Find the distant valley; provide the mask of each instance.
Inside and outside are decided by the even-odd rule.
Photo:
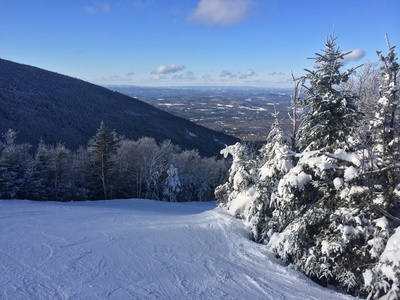
[[[272,113],[276,110],[280,112],[280,118],[283,118],[285,126],[289,128],[289,119],[288,115],[291,105],[291,99],[290,94],[292,91],[288,89],[274,89],[247,87],[148,87],[126,86],[108,86],[109,89],[137,98],[160,109],[189,120],[195,123],[220,132],[248,141],[265,141],[273,121]]]

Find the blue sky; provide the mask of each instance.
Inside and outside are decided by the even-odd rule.
[[[400,0],[394,0],[167,0],[102,0],[98,1],[52,0],[0,0],[0,58],[31,65],[99,84],[116,84],[152,86],[228,85],[237,86],[292,87],[290,70],[298,77],[304,74],[303,68],[313,68],[313,61],[308,59],[324,48],[326,36],[332,35],[333,29],[338,37],[337,43],[343,51],[355,50],[345,67],[349,67],[369,61],[377,61],[376,50],[388,51],[384,33],[388,33],[391,44],[400,46]]]

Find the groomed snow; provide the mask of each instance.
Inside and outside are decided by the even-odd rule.
[[[349,299],[353,298],[316,285],[300,273],[284,266],[267,251],[265,246],[254,243],[248,239],[243,222],[230,216],[225,209],[215,207],[215,203],[171,203],[132,199],[107,201],[62,203],[58,202],[37,202],[14,200],[0,200],[0,299],[212,299]]]

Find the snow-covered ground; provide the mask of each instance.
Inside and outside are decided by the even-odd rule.
[[[242,221],[233,218],[223,209],[215,207],[215,203],[171,203],[132,199],[106,201],[61,203],[57,202],[37,202],[13,200],[0,200],[0,299],[214,299],[349,299],[353,298],[316,285],[300,273],[282,265],[264,246],[251,242],[248,238]]]

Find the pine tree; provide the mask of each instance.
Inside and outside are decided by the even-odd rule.
[[[291,138],[284,134],[279,114],[276,113],[272,115],[275,119],[273,124],[266,140],[266,144],[261,148],[258,161],[259,169],[259,179],[257,182],[258,197],[253,202],[251,211],[252,231],[252,239],[258,242],[262,242],[268,239],[267,235],[274,231],[271,220],[278,187],[279,181],[293,166],[292,161],[294,153],[290,151],[291,143]]]
[[[301,150],[308,148],[311,150],[316,150],[324,148],[328,151],[345,145],[349,148],[348,141],[348,137],[352,135],[357,125],[360,116],[354,103],[355,97],[349,93],[337,89],[339,85],[348,80],[354,68],[341,73],[340,69],[343,65],[343,58],[351,52],[341,52],[335,43],[337,37],[332,36],[327,39],[325,48],[321,54],[316,53],[315,64],[315,71],[305,70],[309,73],[304,77],[305,82],[309,84],[309,88],[305,86],[307,97],[301,101],[304,111],[297,137],[297,147]]]
[[[88,149],[91,155],[91,159],[93,166],[94,170],[101,181],[104,197],[106,199],[113,195],[111,193],[112,186],[109,186],[110,176],[112,169],[114,165],[113,156],[116,154],[120,144],[120,141],[117,137],[115,131],[109,131],[105,126],[102,121],[96,135],[90,140]]]
[[[389,44],[389,54],[385,57],[378,53],[383,64],[382,70],[383,82],[381,89],[382,96],[378,102],[379,111],[373,121],[369,139],[364,143],[355,132],[361,117],[354,104],[355,95],[338,89],[340,85],[346,82],[353,69],[342,73],[343,59],[348,53],[342,53],[335,45],[336,38],[329,37],[323,54],[317,54],[316,71],[309,71],[304,79],[309,85],[306,98],[300,101],[304,108],[296,142],[298,153],[290,153],[288,146],[277,123],[272,127],[268,142],[262,149],[260,157],[249,156],[246,148],[240,144],[228,147],[220,153],[227,155],[231,154],[233,158],[229,181],[215,190],[220,206],[226,206],[230,213],[247,221],[251,219],[253,226],[251,234],[254,240],[266,243],[281,258],[305,273],[314,280],[323,285],[332,285],[351,294],[375,299],[385,295],[394,299],[400,297],[400,251],[398,244],[400,237],[399,228],[394,235],[388,219],[400,223],[398,219],[381,208],[391,208],[397,215],[396,202],[400,195],[399,152],[400,137],[399,132],[398,77],[399,69],[393,49]]]
[[[362,267],[369,258],[366,242],[369,236],[364,234],[372,226],[370,207],[359,208],[368,191],[359,180],[356,168],[361,167],[361,156],[350,151],[358,150],[351,139],[361,118],[354,103],[356,96],[344,91],[338,90],[340,84],[346,82],[354,69],[342,73],[343,59],[348,53],[342,53],[335,45],[336,38],[328,37],[324,54],[317,54],[315,71],[308,71],[305,79],[307,97],[300,101],[303,106],[300,128],[297,133],[297,145],[299,152],[296,156],[296,165],[280,178],[273,203],[274,208],[269,226],[276,232],[270,236],[270,247],[284,260],[295,265],[319,283],[336,285],[349,292],[353,292],[362,285],[361,272]]]
[[[232,165],[229,171],[229,180],[224,184],[219,186],[214,190],[218,205],[227,207],[231,214],[239,218],[250,219],[250,214],[251,204],[257,196],[256,184],[258,180],[257,162],[253,150],[245,144],[237,143],[234,145],[228,146],[220,152],[226,157],[231,154],[233,160]]]

